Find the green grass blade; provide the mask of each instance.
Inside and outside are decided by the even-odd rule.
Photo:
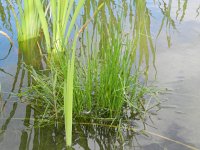
[[[65,126],[66,140],[66,144],[67,146],[71,146],[72,142],[72,125],[73,103],[73,89],[74,71],[75,57],[76,45],[77,39],[75,36],[72,48],[72,56],[71,60],[68,61],[67,74],[67,76],[65,76],[64,85],[64,106],[65,122]]]
[[[80,10],[82,7],[85,1],[86,0],[80,0],[78,3],[78,4],[74,13],[71,21],[68,29],[67,34],[65,41],[65,44],[69,43],[68,42],[69,37],[73,28],[75,24],[75,22],[79,14]]]
[[[47,50],[48,53],[50,53],[50,38],[49,34],[47,21],[45,15],[43,8],[43,6],[41,0],[35,0],[36,8],[39,14],[39,17],[41,24],[44,34],[46,42]]]

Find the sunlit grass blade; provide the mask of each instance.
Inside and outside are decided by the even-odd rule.
[[[72,29],[74,26],[76,20],[79,14],[80,10],[82,7],[85,1],[86,0],[80,0],[78,4],[72,17],[72,19],[69,26],[66,37],[65,42],[66,45],[68,43],[68,39],[72,31]]]
[[[46,42],[47,52],[50,53],[50,37],[48,28],[48,24],[46,18],[43,8],[43,6],[41,0],[35,0],[36,8],[39,14],[39,17],[41,24],[44,34]]]
[[[35,10],[35,5],[34,0],[25,1],[23,2],[19,0],[16,0],[16,3],[18,7],[19,15],[17,14],[15,9],[11,1],[9,0],[6,1],[10,4],[16,23],[16,25],[18,33],[18,41],[24,41],[29,40],[35,38],[37,38],[39,35],[40,26],[39,15],[36,9]]]
[[[74,75],[74,66],[75,60],[76,42],[76,37],[75,37],[72,48],[72,57],[68,62],[67,72],[67,76],[65,76],[64,83],[64,106],[65,124],[66,141],[66,145],[68,146],[71,146],[72,142],[72,124],[73,102],[73,91],[74,83],[73,85]]]

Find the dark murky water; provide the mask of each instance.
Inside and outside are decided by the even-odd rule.
[[[167,94],[161,96],[161,100],[164,101],[161,106],[161,110],[151,117],[152,121],[148,120],[147,130],[169,138],[195,147],[200,149],[200,97],[200,42],[200,19],[199,12],[200,0],[180,0],[158,1],[154,4],[153,0],[147,0],[146,5],[151,15],[150,21],[151,23],[151,35],[156,47],[156,61],[157,77],[154,81],[155,71],[153,67],[150,68],[149,79],[155,83],[158,87],[166,88],[170,90]],[[34,120],[30,119],[34,117],[34,111],[26,104],[22,103],[15,97],[9,94],[11,92],[17,92],[28,85],[28,75],[21,62],[27,55],[21,54],[18,50],[15,22],[5,0],[0,0],[0,29],[10,35],[15,42],[15,46],[11,48],[9,42],[4,36],[0,35],[0,84],[4,95],[0,99],[0,150],[49,149],[61,149],[65,146],[64,139],[64,133],[53,128],[33,128]],[[113,138],[115,131],[111,129],[106,129],[102,127],[89,127],[80,125],[75,127],[74,138],[74,144],[73,148],[78,149],[113,149],[160,150],[185,150],[190,149],[184,146],[157,136],[151,135],[147,137],[143,135],[139,135],[133,136],[133,134],[126,133],[125,143],[123,146],[117,139]],[[135,14],[135,6],[131,6],[133,9],[133,19]],[[133,3],[127,2],[128,8]],[[130,26],[129,19],[127,19],[127,26]],[[25,120],[22,118],[30,118]]]

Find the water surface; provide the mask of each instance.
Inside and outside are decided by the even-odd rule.
[[[146,0],[145,9],[150,16],[150,22],[146,22],[146,29],[150,28],[150,33],[156,54],[156,60],[155,62],[156,70],[150,62],[149,75],[149,84],[152,83],[160,88],[168,89],[167,94],[161,95],[160,99],[162,102],[160,111],[152,111],[151,119],[147,120],[147,130],[169,138],[195,147],[200,150],[200,97],[200,42],[200,21],[199,12],[200,0],[169,0],[153,2],[152,0]],[[57,131],[54,127],[38,128],[34,128],[34,120],[30,119],[34,117],[34,111],[25,103],[21,103],[17,97],[9,94],[11,92],[16,92],[20,91],[22,87],[26,87],[29,83],[29,76],[22,63],[26,58],[27,55],[22,53],[18,50],[18,45],[14,18],[9,10],[6,2],[3,0],[0,1],[0,29],[9,34],[15,43],[15,46],[11,47],[10,43],[4,36],[0,35],[0,82],[4,96],[0,100],[0,149],[4,150],[43,149],[64,149],[65,143],[63,131]],[[81,125],[77,125],[74,130],[74,140],[73,149],[125,149],[148,150],[187,150],[188,148],[174,142],[166,140],[160,137],[151,135],[147,136],[141,135],[135,135],[132,133],[125,133],[125,144],[120,143],[120,140],[115,137],[115,130],[101,127],[92,127]],[[117,10],[114,6],[121,6],[125,12],[127,8],[127,16],[124,21],[126,22],[125,31],[128,32],[138,25],[134,20],[139,11],[132,1],[127,0],[122,4],[118,1],[110,1],[111,9],[116,16]],[[85,9],[91,6],[89,4]]]

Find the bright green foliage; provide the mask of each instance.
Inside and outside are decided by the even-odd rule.
[[[38,12],[35,8],[36,6],[34,2],[38,0],[24,0],[23,2],[20,0],[16,0],[17,6],[18,6],[19,14],[18,16],[12,6],[11,8],[15,17],[18,34],[18,41],[24,41],[34,39],[38,37],[39,37],[40,25],[39,16]],[[10,0],[6,0],[10,3],[11,4]]]
[[[71,1],[65,0],[66,1],[57,0],[59,1],[51,0],[50,1],[50,9],[51,19],[50,17],[52,28],[53,28],[52,35],[52,39],[50,39],[48,24],[48,20],[43,9],[42,1],[38,0],[36,2],[36,7],[39,13],[39,15],[46,42],[47,51],[49,54],[53,52],[52,57],[57,58],[57,56],[55,57],[56,53],[59,53],[65,51],[67,46],[70,47],[68,46],[68,42],[69,36],[70,36],[76,20],[79,14],[80,10],[84,3],[84,0],[79,1],[74,13],[73,12],[72,18],[70,22],[69,21],[69,17],[74,3],[74,0],[69,0]],[[74,68],[75,56],[77,37],[74,37],[74,42],[72,49],[72,56],[71,60],[69,56],[64,58],[69,58],[67,67],[65,67],[65,64],[67,60],[64,61],[59,64],[63,66],[64,81],[64,90],[63,94],[64,100],[64,110],[65,122],[66,142],[67,146],[71,146],[72,138],[72,122],[73,100],[73,84]],[[67,25],[68,21],[69,23],[69,27],[67,29]],[[53,49],[50,50],[50,46],[53,46]],[[71,51],[66,52],[70,55]],[[65,35],[66,31],[67,33],[66,37]],[[57,106],[55,106],[55,107],[57,111]],[[49,42],[52,41],[52,43]],[[55,101],[54,104],[55,105]]]
[[[118,14],[114,14],[110,6],[111,1],[106,1],[105,6],[100,4],[92,3],[93,7],[99,10],[98,16],[94,17],[92,34],[90,28],[86,29],[83,33],[79,32],[79,36],[83,40],[78,44],[76,33],[73,39],[73,43],[69,42],[70,35],[74,32],[73,28],[80,11],[84,3],[84,0],[80,0],[74,9],[74,0],[56,1],[50,0],[48,5],[44,6],[41,0],[35,0],[36,8],[38,12],[42,30],[44,34],[47,51],[49,55],[47,62],[49,70],[41,74],[31,69],[32,76],[36,84],[32,85],[28,94],[28,99],[32,98],[36,103],[37,110],[43,112],[43,121],[50,123],[54,122],[65,122],[66,142],[67,146],[71,146],[72,138],[72,122],[78,118],[97,118],[103,120],[102,118],[109,118],[114,123],[115,119],[118,124],[122,120],[136,117],[142,119],[149,108],[145,106],[145,102],[144,95],[153,96],[155,91],[151,88],[147,87],[139,82],[140,75],[136,57],[137,49],[141,47],[139,65],[145,57],[146,66],[149,60],[148,43],[153,41],[150,38],[150,21],[145,24],[149,17],[145,7],[145,3],[140,4],[139,1],[137,7],[142,8],[145,12],[138,11],[137,18],[139,23],[135,24],[136,28],[136,33],[133,39],[131,34],[123,33],[124,21],[123,15]],[[92,14],[89,10],[84,9],[86,14]],[[79,50],[76,50],[76,44],[80,46]],[[109,15],[107,16],[106,8],[107,6]],[[141,38],[141,33],[146,34]],[[141,21],[144,16],[145,21]],[[87,17],[84,16],[85,22]],[[143,46],[141,42],[145,42]],[[102,9],[99,9],[100,5]]]
[[[77,69],[75,77],[75,97],[74,108],[76,113],[80,115],[85,112],[91,114],[94,118],[99,117],[105,117],[118,119],[123,118],[126,113],[123,113],[122,109],[128,107],[133,114],[141,113],[146,110],[144,110],[142,99],[143,95],[149,90],[146,87],[141,85],[138,80],[139,76],[137,68],[135,65],[136,46],[132,43],[136,43],[136,39],[132,39],[127,35],[121,34],[122,26],[123,28],[122,18],[118,17],[115,25],[111,24],[107,24],[99,23],[97,31],[99,36],[99,48],[95,47],[91,50],[89,45],[93,45],[93,44],[90,38],[89,31],[87,31],[85,37],[87,45],[87,48],[82,47],[81,52],[81,56],[77,58],[78,60]]]
[[[50,8],[45,8],[47,9],[43,10],[43,5],[41,1],[42,0],[36,0],[35,3],[36,3],[36,7],[39,13],[39,17],[41,22],[42,29],[44,33],[48,53],[63,52],[68,43],[69,36],[70,36],[76,20],[79,14],[80,10],[83,5],[85,0],[81,0],[79,1],[73,14],[71,19],[69,19],[71,14],[72,9],[74,2],[74,0],[60,0],[56,1],[54,0],[50,0],[49,4]],[[48,24],[51,24],[52,30],[51,32],[49,30]],[[45,11],[50,13],[50,18],[46,15]],[[50,50],[50,46],[54,47]],[[50,33],[52,34],[50,37]]]
[[[53,60],[56,58],[60,59],[60,52],[67,52],[67,56],[66,54],[65,59],[62,63],[57,62],[56,65],[61,65],[63,74],[65,74],[64,79],[64,91],[63,95],[64,99],[64,106],[62,106],[64,110],[65,119],[66,139],[66,144],[71,147],[72,129],[72,121],[73,87],[74,65],[75,60],[76,42],[77,37],[74,38],[73,51],[69,48],[68,40],[80,11],[83,5],[85,0],[80,0],[77,5],[71,19],[70,17],[74,3],[74,0],[57,0],[59,1],[52,0],[48,1],[49,4],[45,6],[45,1],[39,0],[24,0],[22,5],[21,1],[17,0],[17,4],[19,9],[19,18],[16,14],[13,7],[12,8],[16,21],[18,33],[18,39],[20,42],[29,40],[34,39],[39,36],[40,26],[44,34],[46,44],[45,45],[47,53],[53,58],[51,60],[56,62],[57,59]],[[59,108],[56,107],[60,106],[54,98],[52,105],[54,107],[56,119],[58,117],[58,113]],[[55,99],[56,93],[56,80],[54,80],[53,89],[53,95]],[[41,80],[37,82],[38,84],[42,83]],[[48,103],[46,109],[50,108]],[[51,23],[52,31],[49,26]],[[54,79],[58,79],[57,78],[56,74]],[[70,55],[73,57],[70,60]],[[47,88],[47,85],[43,87]],[[68,66],[66,65],[68,61]]]
[[[71,109],[67,108],[72,106],[72,99],[73,101],[73,116],[78,117],[86,117],[82,114],[87,114],[87,117],[98,118],[110,118],[118,120],[123,118],[127,120],[127,115],[125,110],[131,111],[133,116],[139,115],[140,118],[149,109],[144,107],[145,103],[143,97],[145,94],[150,96],[154,95],[154,90],[145,86],[140,83],[139,78],[140,74],[136,64],[136,55],[138,39],[134,38],[131,38],[130,34],[122,34],[123,26],[123,17],[119,16],[115,17],[114,23],[105,22],[107,21],[105,10],[104,8],[99,11],[99,15],[98,17],[101,21],[95,20],[96,29],[94,29],[98,36],[98,41],[92,41],[90,29],[85,30],[83,36],[86,46],[81,44],[80,49],[76,54],[79,53],[78,57],[75,56],[75,47],[66,49],[69,51],[73,50],[73,55],[62,55],[62,54],[52,58],[49,64],[51,70],[49,74],[38,75],[34,75],[34,78],[37,84],[30,88],[34,89],[41,100],[41,103],[46,103],[45,106],[48,105],[44,115],[52,116],[51,121],[62,113],[62,111],[66,112],[65,114],[71,115]],[[73,97],[69,91],[74,91]],[[65,99],[65,104],[60,100]],[[74,62],[75,67],[73,70],[72,68]],[[72,82],[74,77],[74,85]]]
[[[64,81],[64,105],[65,123],[66,137],[66,142],[68,146],[71,146],[72,138],[72,124],[73,102],[73,91],[74,87],[73,83],[74,77],[74,66],[75,60],[76,42],[78,41],[74,40],[72,50],[72,56],[71,60],[68,61],[68,65],[67,76],[65,74]]]

